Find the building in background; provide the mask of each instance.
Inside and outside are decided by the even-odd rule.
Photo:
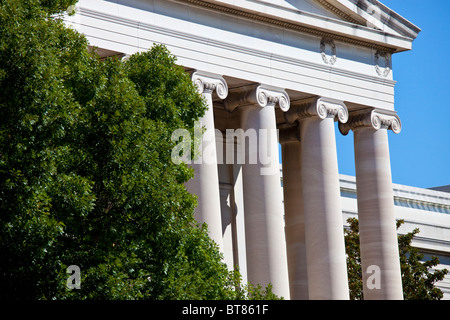
[[[441,190],[448,190],[448,186],[434,190],[395,184],[393,186],[396,219],[402,219],[406,222],[398,230],[400,234],[405,234],[417,228],[421,231],[415,236],[412,245],[418,249],[424,255],[424,259],[429,260],[431,256],[437,256],[441,263],[435,268],[450,270],[450,192]],[[342,207],[343,211],[344,224],[349,217],[357,217],[357,200],[355,177],[350,176],[340,175]],[[450,300],[450,276],[448,273],[443,281],[438,282],[436,286],[442,290],[444,294],[443,300]]]

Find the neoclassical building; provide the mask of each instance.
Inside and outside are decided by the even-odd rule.
[[[154,44],[164,44],[191,76],[209,107],[201,123],[206,129],[202,150],[213,155],[208,161],[193,163],[195,177],[186,187],[198,196],[197,220],[208,223],[210,235],[218,244],[229,267],[239,266],[245,281],[263,285],[272,284],[275,293],[288,299],[349,299],[343,227],[347,215],[359,214],[364,293],[366,299],[403,299],[396,233],[396,192],[391,181],[388,132],[401,133],[401,121],[395,110],[392,54],[409,50],[420,29],[376,0],[80,0],[76,7],[76,14],[66,18],[67,22],[86,35],[92,46],[97,46],[102,56],[127,55],[146,50]],[[340,176],[338,171],[335,126],[345,135],[353,131],[355,154],[356,177]],[[443,210],[450,210],[450,196],[443,200]],[[279,159],[282,159],[282,186],[280,182]],[[444,233],[448,234],[450,223],[446,220]]]

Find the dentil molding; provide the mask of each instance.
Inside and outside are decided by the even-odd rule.
[[[352,34],[343,35],[336,32],[320,30],[316,28],[295,23],[280,19],[274,18],[263,14],[240,9],[237,7],[225,6],[212,0],[170,0],[176,2],[181,2],[219,12],[229,15],[236,16],[281,27],[285,29],[288,29],[327,38],[333,38],[339,41],[371,48],[375,48],[383,51],[392,52],[392,53],[396,51],[395,49],[380,44],[376,44],[369,40],[363,39],[355,39]],[[334,7],[332,11],[337,14],[350,23],[354,35],[355,29],[357,30],[361,29],[361,23],[355,20],[332,5],[328,4],[328,9]],[[314,0],[323,5],[328,1],[322,0]],[[301,13],[305,15],[309,15],[306,11]],[[344,22],[338,21],[341,25]],[[374,29],[374,32],[381,32]],[[315,18],[320,18],[320,16],[315,16]]]
[[[339,123],[339,128],[340,132],[344,135],[348,134],[350,130],[356,130],[363,127],[370,127],[376,130],[385,129],[391,130],[396,134],[400,133],[401,129],[401,123],[400,119],[396,113],[378,109],[367,109],[351,112],[349,116],[349,120],[345,123]]]

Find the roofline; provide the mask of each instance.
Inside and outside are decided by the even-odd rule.
[[[421,30],[421,29],[396,12],[377,0],[312,0],[314,1],[343,17],[348,16],[354,21],[358,21],[362,25],[367,25],[367,18],[378,20],[376,21],[381,30],[384,25],[394,32],[412,39],[412,40],[416,39]],[[373,10],[379,12],[368,12],[369,7]]]
[[[302,32],[310,33],[325,37],[330,37],[336,40],[378,49],[393,53],[411,50],[414,38],[414,32],[406,34],[390,33],[361,24],[326,17],[299,10],[289,10],[283,7],[275,5],[271,5],[270,10],[267,10],[267,6],[264,2],[259,2],[240,0],[172,0],[202,7],[211,10],[218,11],[224,14],[232,15],[280,26],[281,27]],[[367,3],[368,0],[321,0],[331,3],[341,2],[341,7],[345,5],[353,8],[353,13],[358,10],[354,2]],[[399,21],[397,20],[402,17],[385,6],[379,5],[382,9],[392,13],[392,17],[396,19],[391,22]],[[410,25],[416,27],[411,30],[417,30],[418,28],[411,24]],[[378,0],[371,0],[378,4]],[[350,11],[349,7],[346,12]]]
[[[414,40],[418,35],[421,31],[421,29],[399,14],[388,7],[378,0],[337,0],[340,1],[349,1],[353,3],[361,9],[364,10],[366,9],[368,5],[372,4],[376,5],[383,11],[384,15],[378,15],[378,19],[381,23],[385,23],[394,30],[405,36],[409,37]],[[389,19],[383,21],[383,17],[389,17]]]

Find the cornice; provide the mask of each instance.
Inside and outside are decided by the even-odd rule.
[[[427,201],[404,197],[396,196],[394,196],[394,202],[395,200],[397,206],[404,206],[414,208],[427,208],[427,207],[436,209],[437,212],[445,212],[446,214],[450,213],[450,205]],[[433,210],[428,210],[431,211]]]
[[[435,202],[419,200],[404,197],[394,196],[393,199],[396,207],[405,207],[409,208],[422,210],[426,211],[437,212],[444,214],[450,214],[450,205],[440,204]],[[346,193],[351,196],[351,198],[357,199],[357,193],[356,189],[341,187],[340,189],[341,193]],[[435,227],[450,229],[447,225],[436,225],[436,223],[428,223],[416,221],[409,220],[410,223],[418,224]],[[350,197],[345,195],[341,195],[341,197]]]
[[[386,23],[388,27],[397,32],[411,38],[411,39],[415,39],[421,31],[421,29],[397,13],[386,6],[378,0],[346,0],[358,8],[363,11],[367,11],[371,7],[376,6],[377,11],[379,11],[377,14],[377,19],[382,23]]]
[[[312,0],[314,1],[328,10],[332,12],[336,15],[340,17],[344,20],[355,24],[362,25],[359,21],[353,18],[348,14],[341,10],[335,6],[331,4],[326,0]]]
[[[196,6],[234,16],[242,17],[247,19],[265,23],[287,29],[314,35],[324,38],[328,38],[339,41],[355,45],[367,47],[384,52],[393,53],[398,51],[392,47],[376,44],[372,42],[360,40],[336,33],[328,32],[299,24],[286,21],[279,19],[272,18],[268,16],[252,12],[242,10],[207,1],[199,0],[172,0],[170,1],[185,3]],[[352,21],[348,21],[348,18],[353,19],[348,16],[346,20],[352,24],[357,23]],[[361,27],[361,25],[358,21],[358,26]]]
[[[420,188],[396,184],[393,184],[393,188],[395,205],[398,206],[412,208],[429,211],[450,214],[450,197],[443,199],[440,196],[440,192],[434,192],[434,190]],[[357,198],[356,179],[354,176],[349,176],[340,174],[340,191],[346,193],[355,199]],[[412,221],[415,223],[425,224],[424,222]],[[429,226],[436,226],[436,223],[430,223]],[[445,225],[446,228],[450,229],[450,225]],[[438,227],[444,227],[444,225],[442,225]]]

